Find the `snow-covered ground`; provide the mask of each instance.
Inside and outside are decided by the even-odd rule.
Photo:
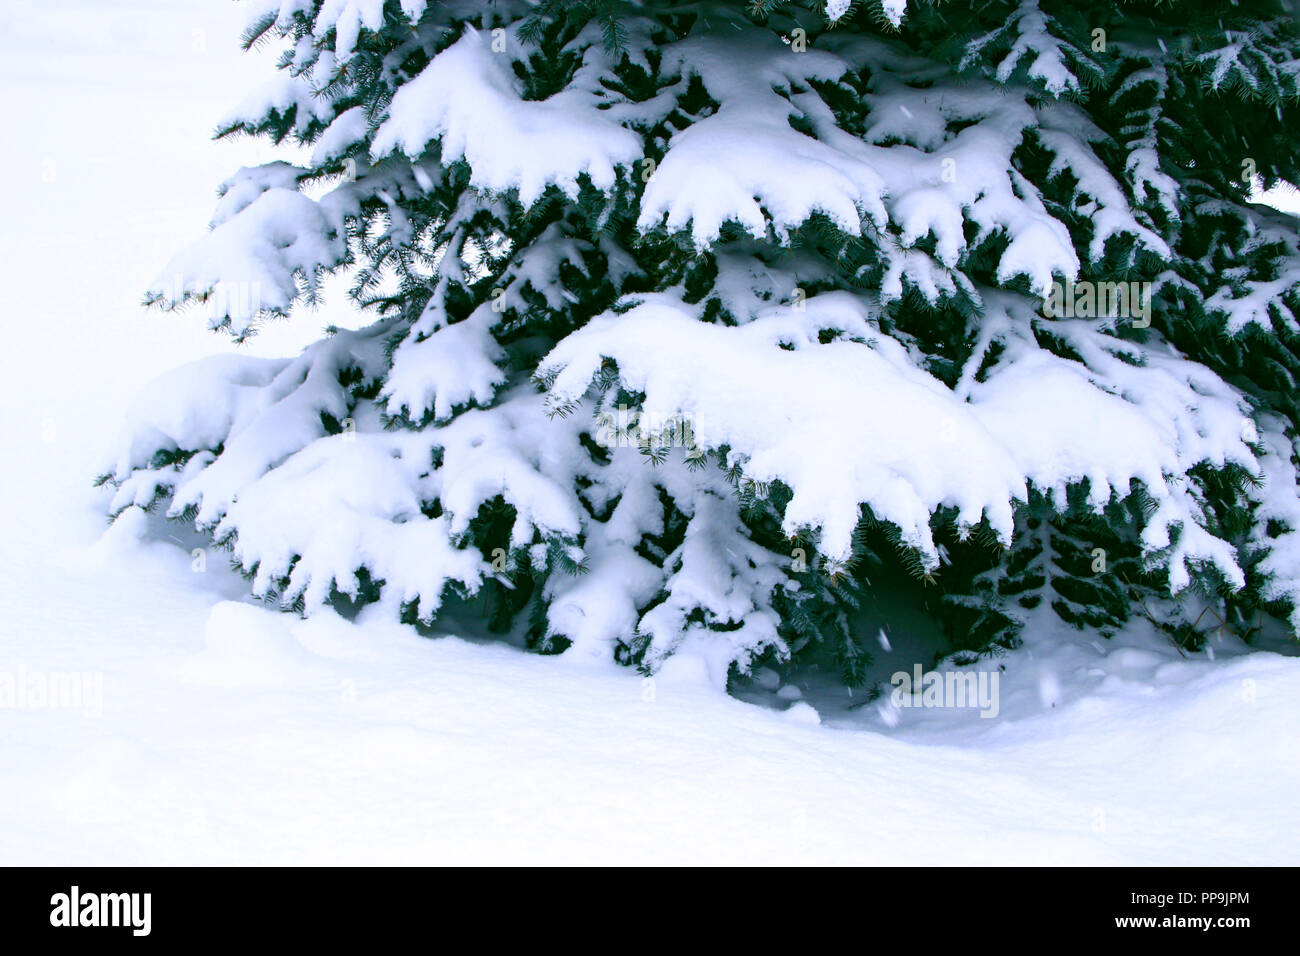
[[[698,686],[452,636],[431,641],[394,626],[321,615],[304,622],[245,600],[243,583],[215,557],[198,573],[182,530],[131,512],[104,534],[104,494],[90,486],[125,404],[152,377],[193,358],[233,348],[192,318],[141,312],[139,295],[160,265],[207,220],[216,184],[241,164],[270,158],[263,145],[208,143],[211,123],[268,69],[267,58],[237,52],[238,8],[221,0],[194,3],[7,0],[0,15],[0,82],[10,146],[0,158],[7,226],[0,235],[7,333],[0,369],[9,390],[0,523],[0,863],[711,862],[975,863],[1294,863],[1300,846],[1294,819],[1300,783],[1300,663],[1290,647],[1251,653],[1231,635],[1212,637],[1213,654],[1188,657],[1138,628],[1109,642],[1037,632],[1022,650],[990,665],[1000,677],[999,714],[859,705],[809,675],[762,675],[739,701]],[[894,618],[877,657],[882,677],[920,660],[923,623]],[[246,346],[262,354],[285,354],[346,314],[308,313]],[[60,680],[71,697],[52,708],[33,696]]]

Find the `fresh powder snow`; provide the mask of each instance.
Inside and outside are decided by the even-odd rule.
[[[15,338],[0,360],[15,392],[0,539],[7,558],[0,643],[0,862],[15,864],[318,863],[1293,863],[1300,846],[1291,811],[1300,777],[1300,661],[1282,640],[1254,650],[1210,621],[1209,655],[1187,656],[1141,620],[1105,642],[1040,616],[1019,651],[977,665],[999,689],[996,717],[889,694],[891,675],[910,672],[933,641],[925,620],[881,596],[862,610],[886,696],[868,701],[819,671],[756,671],[732,698],[716,691],[730,661],[775,625],[763,563],[750,562],[722,483],[681,482],[693,514],[669,597],[642,626],[665,649],[693,606],[743,611],[750,633],[668,658],[652,679],[611,663],[605,650],[664,580],[634,549],[653,490],[639,461],[617,467],[617,507],[586,546],[594,574],[554,581],[551,613],[575,642],[568,654],[544,658],[439,619],[433,640],[395,622],[386,604],[349,619],[322,605],[330,584],[353,577],[342,556],[364,554],[392,586],[391,605],[483,571],[445,541],[505,474],[519,537],[578,529],[570,454],[578,423],[547,416],[553,402],[582,393],[605,355],[660,409],[696,408],[704,442],[729,444],[755,476],[791,481],[793,521],[823,526],[832,552],[848,548],[850,473],[883,490],[875,501],[934,562],[926,515],[941,500],[1001,522],[1026,479],[1052,490],[1083,468],[1099,490],[1140,478],[1159,494],[1153,539],[1182,522],[1174,568],[1209,560],[1232,577],[1233,557],[1187,517],[1197,507],[1173,476],[1204,459],[1258,464],[1273,487],[1294,486],[1278,422],[1246,434],[1233,388],[1172,354],[1127,362],[1123,342],[1077,322],[1059,325],[1085,364],[1048,360],[1028,346],[1027,317],[992,295],[986,304],[1012,370],[982,383],[971,368],[956,398],[864,322],[859,303],[828,293],[786,310],[795,285],[776,274],[777,303],[751,301],[750,320],[724,337],[674,297],[648,297],[617,317],[598,317],[546,356],[557,377],[549,394],[508,389],[488,360],[492,312],[447,326],[435,298],[419,334],[398,347],[383,404],[447,420],[452,408],[506,391],[499,415],[464,413],[433,434],[385,432],[370,420],[326,437],[320,414],[343,415],[336,370],[383,359],[383,328],[362,329],[348,310],[295,305],[294,272],[312,276],[341,256],[334,230],[354,199],[346,183],[312,200],[255,140],[210,144],[210,127],[304,95],[290,83],[267,87],[229,114],[230,86],[258,87],[269,67],[235,46],[246,12],[231,4],[10,2],[0,43],[10,67],[2,81],[14,124],[34,132],[31,147],[1,157],[13,223],[0,239]],[[642,212],[710,240],[727,214],[758,209],[766,176],[799,177],[808,192],[767,211],[779,228],[815,209],[859,223],[858,210],[937,237],[937,262],[957,256],[966,241],[946,207],[969,204],[983,228],[1008,227],[1027,238],[1007,252],[1006,270],[1041,285],[1078,263],[1072,243],[1024,200],[1005,163],[1011,143],[1033,120],[1021,103],[990,104],[976,91],[936,107],[905,88],[875,92],[882,125],[864,140],[783,150],[788,126],[764,121],[770,93],[729,81],[721,53],[703,46],[669,52],[700,64],[721,108],[674,142]],[[598,180],[632,155],[613,109],[583,119],[567,144],[542,110],[528,140],[475,118],[520,105],[478,36],[466,34],[439,66],[473,79],[479,98],[453,103],[430,77],[424,111],[390,120],[375,147],[417,152],[431,135],[472,158],[484,185],[572,189],[580,172]],[[167,444],[225,445],[220,459],[196,458],[176,490],[179,503],[240,532],[238,558],[270,578],[294,565],[296,590],[317,611],[304,621],[249,599],[246,584],[191,526],[142,511],[155,494],[152,451]],[[259,282],[264,306],[289,316],[238,347],[185,317],[142,311],[138,302],[178,240],[211,213],[210,184],[226,181],[212,230],[163,270],[151,293],[161,302],[216,289],[214,319],[251,324],[240,283]],[[919,176],[884,155],[894,113],[915,138],[939,108],[976,122]],[[1014,53],[1049,85],[1069,89],[1071,53],[1045,48],[1031,11],[1013,22]],[[868,378],[829,357],[803,365],[825,315],[871,344]],[[381,0],[328,0],[341,57],[382,13]],[[1063,103],[1034,128],[1077,178],[1100,175],[1054,131],[1079,128]],[[559,233],[504,292],[518,297],[576,254]],[[725,375],[791,383],[786,393],[734,415]],[[722,145],[716,181],[679,181],[673,162]],[[988,172],[979,198],[941,176],[944,156]],[[337,156],[364,131],[344,113],[315,148]],[[1289,538],[1270,554],[1296,599],[1300,546]],[[1263,494],[1260,513],[1300,527],[1300,503]],[[896,278],[954,280],[899,250]],[[1116,203],[1097,222],[1158,246]],[[901,396],[883,416],[824,414],[879,403],[875,390]],[[831,70],[829,51],[797,63],[801,82]],[[1073,412],[1048,430],[1025,420],[1047,406]],[[127,480],[119,489],[88,487],[105,462]],[[1156,194],[1168,187],[1139,154],[1132,161]],[[418,187],[419,165],[391,180],[393,195]],[[448,505],[442,516],[422,515],[418,502],[431,491]],[[580,111],[598,94],[594,77],[570,94]],[[779,415],[809,424],[770,444]],[[560,175],[550,179],[529,163],[548,148]],[[1242,323],[1271,293],[1232,302]],[[758,167],[759,147],[784,155],[782,169]],[[813,125],[827,121],[812,98],[798,93]],[[436,449],[448,465],[433,476],[420,467]],[[669,347],[673,373],[648,361]],[[886,0],[890,20],[904,16],[904,0]]]

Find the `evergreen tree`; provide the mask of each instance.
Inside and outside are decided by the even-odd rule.
[[[227,545],[256,593],[308,612],[328,601],[427,625],[451,597],[472,598],[495,629],[524,628],[536,648],[704,672],[719,686],[760,659],[829,652],[854,684],[870,658],[852,620],[874,563],[901,563],[928,584],[925,600],[950,628],[951,647],[976,652],[1014,645],[1029,611],[1046,607],[1076,626],[1108,632],[1140,612],[1190,643],[1189,592],[1235,622],[1269,613],[1300,629],[1300,494],[1297,489],[1300,243],[1294,219],[1252,201],[1252,187],[1299,181],[1300,26],[1279,0],[1225,2],[633,0],[254,0],[245,44],[281,44],[278,76],[224,120],[218,132],[304,145],[305,160],[242,169],[223,184],[210,231],[165,268],[146,300],[170,309],[206,302],[211,325],[240,339],[317,294],[323,275],[352,268],[360,329],[337,329],[292,360],[217,357],[165,377],[142,397],[107,480],[117,487],[111,508],[164,506]]]

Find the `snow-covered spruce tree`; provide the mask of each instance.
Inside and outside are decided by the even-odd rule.
[[[256,593],[308,612],[327,602],[427,625],[449,602],[462,601],[541,648],[704,674],[720,686],[761,659],[827,654],[857,683],[868,659],[852,613],[880,564],[906,567],[927,584],[916,593],[949,629],[949,650],[1008,647],[1033,614],[1104,632],[1141,613],[1190,646],[1192,612],[1209,602],[1234,625],[1269,614],[1300,628],[1300,509],[1296,465],[1300,242],[1293,219],[1251,202],[1251,182],[1296,181],[1300,29],[1278,0],[1211,3],[1038,0],[783,3],[778,0],[255,0],[246,43],[282,43],[279,77],[229,115],[218,131],[302,144],[305,160],[242,169],[223,185],[211,230],[165,269],[147,299],[168,309],[206,301],[213,325],[241,338],[316,294],[323,274],[354,268],[358,328],[336,330],[291,361],[219,357],[173,373],[142,396],[111,474],[114,510],[162,505],[229,546]]]

